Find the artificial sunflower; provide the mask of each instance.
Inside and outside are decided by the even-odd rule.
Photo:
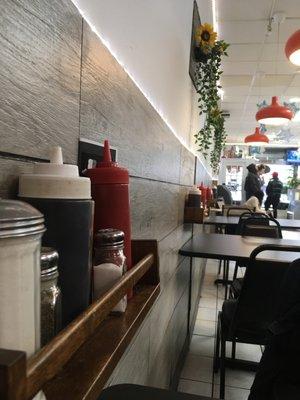
[[[199,26],[196,30],[195,37],[197,46],[204,47],[208,47],[206,46],[212,47],[214,46],[217,38],[217,33],[213,31],[213,26],[207,23],[206,23],[204,24]]]

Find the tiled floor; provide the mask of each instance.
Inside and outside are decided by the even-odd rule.
[[[218,398],[219,394],[219,374],[213,374],[213,358],[215,341],[216,323],[218,310],[221,309],[224,296],[224,287],[214,285],[218,270],[218,261],[209,260],[207,264],[205,278],[197,318],[189,352],[185,362],[178,388],[178,391],[210,397]],[[248,398],[250,388],[254,377],[254,373],[240,370],[231,370],[226,368],[226,390],[225,394],[226,400],[244,400]],[[255,361],[259,361],[261,354],[261,350],[259,346],[241,344],[237,344],[237,358]],[[229,350],[231,346],[226,346]]]

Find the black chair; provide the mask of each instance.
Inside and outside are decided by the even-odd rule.
[[[238,211],[242,212],[242,215],[247,214],[248,216],[252,215],[253,211],[247,207],[235,206],[234,206],[227,208],[223,208],[223,215],[227,214],[225,215],[228,217],[232,216],[236,216],[235,212]],[[234,226],[226,226],[225,230],[225,234],[236,234],[236,230],[237,230],[236,226],[232,225]],[[229,261],[224,260],[223,263],[223,278],[225,281],[226,269],[227,268],[229,268]],[[218,274],[222,273],[221,272],[222,265],[222,261],[220,259],[219,264]]]
[[[226,214],[227,217],[233,216],[237,216],[241,215],[236,213],[239,212],[243,214],[245,213],[245,211],[252,214],[252,212],[249,208],[245,207],[241,207],[235,206],[237,207],[231,207],[227,209]],[[232,226],[228,225],[230,226],[226,226],[225,231],[226,234],[236,234],[236,226]]]
[[[275,386],[273,391],[274,395],[274,400],[295,400],[300,398],[300,384],[295,382],[294,383],[290,382],[288,382],[285,380],[281,380],[277,382],[276,381]]]
[[[109,387],[103,390],[98,400],[126,400],[124,399],[133,400],[211,400],[211,398],[183,393],[162,389],[138,385],[128,384],[122,384]]]
[[[224,400],[225,386],[226,348],[226,342],[254,344],[259,345],[264,345],[267,343],[268,331],[269,326],[276,316],[279,290],[287,270],[287,263],[257,259],[257,255],[264,251],[287,251],[300,253],[300,246],[266,245],[257,246],[251,254],[250,261],[246,270],[243,284],[240,295],[237,299],[230,299],[224,301],[222,309],[218,316],[218,322],[216,344],[214,359],[214,367],[215,373],[220,367],[220,398]],[[273,254],[272,259],[277,258]]]
[[[248,236],[253,236],[251,231],[255,230],[259,233],[262,232],[262,234],[256,235],[257,236],[267,237],[282,238],[282,234],[281,227],[278,221],[271,216],[266,214],[260,213],[255,212],[250,215],[244,214],[240,217],[237,229],[237,234]],[[270,225],[271,222],[274,225]]]
[[[286,400],[300,399],[299,361],[300,357],[300,344],[299,340],[300,332],[300,260],[298,259],[291,263],[287,270],[280,289],[278,297],[278,308],[276,318],[269,327],[270,337],[267,344],[259,365],[250,393],[249,400],[263,399]]]
[[[281,227],[278,221],[271,217],[265,214],[257,213],[253,213],[249,216],[246,212],[245,214],[241,215],[237,229],[237,234],[244,236],[252,236],[274,238],[282,238],[282,232]],[[243,279],[241,278],[237,278],[238,268],[247,268],[247,263],[242,264],[237,262],[235,266],[233,277],[233,282],[231,285],[229,293],[230,297],[234,298],[238,296],[240,292]],[[269,225],[271,221],[274,225]]]

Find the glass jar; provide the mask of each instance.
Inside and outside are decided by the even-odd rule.
[[[126,258],[123,251],[124,249],[124,232],[116,229],[102,229],[96,233],[94,243],[94,265],[93,269],[94,285],[93,296],[96,300],[112,287],[122,276],[126,271]],[[117,312],[124,312],[127,305],[127,297],[125,296],[112,311]]]
[[[24,202],[13,200],[0,200],[0,295],[0,347],[12,350],[20,350],[26,352],[28,358],[40,348],[40,303],[39,299],[40,287],[40,269],[39,265],[42,235],[45,230],[43,216],[40,212]]]
[[[59,331],[61,328],[61,293],[57,284],[58,274],[58,254],[55,249],[48,247],[42,247],[41,256],[41,345],[43,346],[49,342]]]

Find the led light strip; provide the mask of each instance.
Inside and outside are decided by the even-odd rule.
[[[216,4],[216,0],[212,0],[212,11],[213,23],[214,31],[218,33],[217,15]]]
[[[155,103],[151,98],[146,92],[142,86],[131,73],[126,67],[118,55],[114,50],[107,39],[106,39],[98,32],[96,27],[93,25],[89,19],[80,8],[77,3],[76,0],[72,0],[72,1],[78,10],[82,17],[87,23],[93,32],[95,33],[102,43],[116,60],[123,69],[128,75],[145,97],[151,105],[160,116],[180,143],[199,160],[209,176],[212,178],[211,174],[208,170],[206,166],[199,156],[194,150],[190,148],[183,138],[179,135],[168,121],[161,110],[157,107]]]

